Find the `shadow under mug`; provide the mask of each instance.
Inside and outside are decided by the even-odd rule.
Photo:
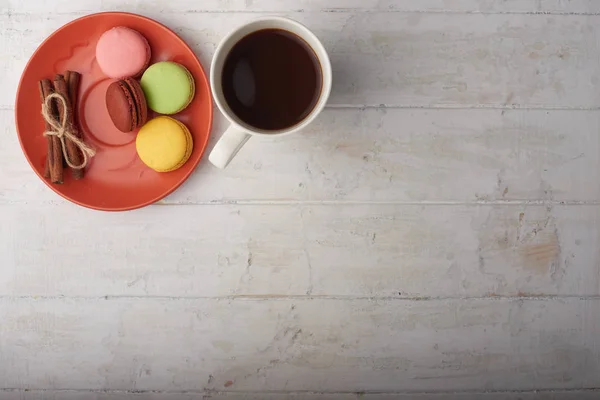
[[[314,120],[326,105],[332,86],[332,73],[331,64],[327,52],[317,37],[305,26],[291,19],[280,17],[265,17],[250,22],[229,33],[221,42],[217,48],[211,64],[210,80],[213,96],[219,109],[231,124],[224,133],[209,155],[210,162],[220,168],[225,168],[251,136],[262,136],[277,137],[294,133],[300,131]],[[231,50],[241,39],[250,34],[263,29],[281,29],[292,33],[300,37],[312,48],[320,63],[322,75],[322,87],[319,99],[310,113],[300,122],[288,128],[280,130],[261,130],[246,124],[232,112],[224,96],[222,85],[223,68],[227,57]]]

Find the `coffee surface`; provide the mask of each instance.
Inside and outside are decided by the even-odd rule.
[[[226,101],[232,111],[240,120],[253,127],[264,130],[278,130],[290,128],[305,119],[314,108],[321,94],[322,82],[322,73],[320,64],[313,50],[303,39],[288,31],[277,29],[266,29],[251,33],[235,44],[225,61],[222,77],[222,87]]]

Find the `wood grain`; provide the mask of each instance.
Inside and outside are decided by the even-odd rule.
[[[15,390],[0,392],[3,400],[204,400],[208,399],[215,400],[372,400],[516,400],[597,400],[599,391],[592,389],[588,390],[577,390],[563,391],[559,390],[537,391],[510,391],[463,393],[389,393],[383,394],[335,392],[239,392],[210,390],[193,392],[135,391],[119,391],[101,390],[97,391],[83,390],[76,391],[72,390],[63,391],[57,390]]]
[[[600,81],[597,60],[600,15],[578,15],[558,16],[543,14],[468,14],[360,12],[343,10],[339,12],[290,12],[284,14],[304,23],[320,37],[330,54],[335,78],[330,104],[340,106],[384,105],[395,107],[502,107],[597,109],[600,105],[600,94],[595,88]],[[28,58],[47,35],[75,17],[70,14],[16,14],[5,20],[3,26],[5,36],[0,43],[0,53],[5,55],[0,70],[6,90],[0,93],[0,107],[12,107],[18,80]],[[253,15],[230,13],[192,13],[168,12],[149,5],[144,14],[171,26],[189,43],[199,56],[204,66],[208,67],[216,45],[227,32],[251,19]]]
[[[393,301],[310,301],[132,300],[92,300],[60,299],[19,300],[1,299],[0,312],[3,350],[0,354],[0,387],[62,389],[173,390],[288,391],[301,390],[359,392],[379,391],[492,390],[499,388],[520,390],[592,387],[599,385],[600,367],[596,333],[600,328],[600,302],[596,300],[519,301],[489,300],[417,302],[401,305]]]
[[[450,0],[325,0],[204,0],[200,2],[192,0],[161,0],[150,3],[138,0],[104,0],[99,4],[93,0],[81,0],[75,3],[61,1],[61,13],[88,13],[114,10],[140,12],[157,9],[163,12],[196,13],[238,13],[295,11],[300,12],[337,12],[350,11],[371,12],[375,11],[398,12],[476,13],[521,13],[534,14],[538,13],[555,14],[600,14],[600,5],[594,0]],[[3,5],[3,11],[32,14],[39,13],[56,13],[56,9],[52,7],[52,3],[24,3],[17,0],[7,0]]]
[[[599,111],[481,110],[327,109],[313,125],[300,134],[275,140],[255,138],[250,141],[226,170],[218,171],[208,163],[206,154],[197,170],[183,187],[164,200],[163,204],[199,204],[217,202],[255,201],[280,202],[292,201],[393,202],[580,202],[597,203],[600,199],[600,179],[591,179],[587,171],[600,171]],[[4,127],[5,145],[0,147],[0,171],[4,171],[0,188],[0,203],[21,203],[36,204],[62,201],[38,180],[18,149],[18,141],[12,130],[13,112],[0,111],[0,127]],[[209,150],[227,125],[217,112]]]
[[[597,398],[600,385],[600,253],[599,68],[600,1],[590,0],[133,0],[27,1],[7,0],[0,3],[0,128],[3,140],[0,149],[0,399],[19,400],[339,399],[398,400],[589,400]],[[335,76],[331,102],[320,118],[304,133],[279,140],[252,139],[226,171],[215,171],[204,160],[187,184],[158,205],[127,213],[107,214],[77,208],[52,193],[33,173],[21,153],[14,130],[14,97],[21,72],[36,47],[57,28],[84,14],[113,10],[137,12],[163,22],[187,40],[207,68],[218,42],[231,29],[263,14],[279,14],[299,20],[315,31],[330,52]],[[211,146],[228,125],[217,113]]]
[[[11,238],[0,243],[6,264],[0,271],[0,296],[161,296],[172,297],[257,296],[263,298],[294,296],[394,297],[398,298],[527,296],[600,296],[598,240],[600,224],[600,215],[598,206],[452,206],[342,205],[299,206],[247,205],[155,207],[125,214],[105,214],[71,207],[49,206],[35,208],[3,205],[4,223],[0,229],[2,237]],[[61,235],[57,236],[51,227],[61,226]]]

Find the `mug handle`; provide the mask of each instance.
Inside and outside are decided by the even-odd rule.
[[[230,127],[226,130],[209,155],[209,161],[217,167],[222,169],[227,166],[251,136],[250,134],[244,132],[234,125],[230,125]]]

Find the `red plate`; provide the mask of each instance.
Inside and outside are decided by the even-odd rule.
[[[36,173],[50,188],[63,197],[79,205],[97,210],[118,211],[135,209],[154,203],[171,193],[188,178],[200,161],[208,141],[212,123],[213,111],[209,82],[199,61],[187,44],[172,31],[156,21],[134,14],[112,12],[89,15],[76,20],[60,28],[41,44],[29,61],[22,75],[17,94],[15,107],[17,133],[25,156]],[[123,134],[113,126],[105,106],[105,91],[111,80],[102,73],[95,59],[95,46],[100,35],[114,26],[126,26],[141,32],[149,41],[152,51],[152,63],[168,60],[180,63],[189,69],[196,81],[196,96],[188,108],[174,117],[188,126],[193,136],[194,148],[191,158],[181,169],[167,173],[157,173],[145,166],[137,155],[135,145],[136,132]],[[85,178],[79,181],[72,180],[69,168],[64,171],[64,185],[54,185],[42,177],[47,150],[47,140],[42,135],[44,128],[37,81],[72,70],[82,73],[82,78],[78,103],[78,113],[85,140],[96,149],[97,153],[87,168]]]

